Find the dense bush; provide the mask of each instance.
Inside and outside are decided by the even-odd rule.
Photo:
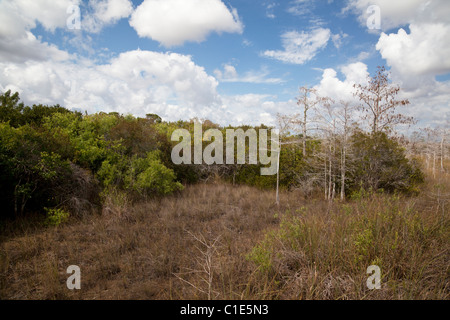
[[[5,207],[4,214],[17,215],[27,212],[43,212],[44,207],[65,209],[78,215],[100,208],[102,191],[125,192],[137,199],[165,195],[182,189],[182,183],[192,183],[219,178],[237,184],[245,184],[267,189],[275,188],[277,176],[261,176],[261,165],[237,164],[237,151],[234,164],[195,165],[191,164],[175,165],[171,159],[172,147],[179,142],[171,142],[172,132],[177,129],[187,129],[194,137],[194,125],[197,120],[172,122],[164,122],[158,115],[150,114],[145,118],[137,118],[130,115],[124,116],[117,113],[100,113],[89,115],[70,111],[58,105],[54,106],[35,105],[28,107],[21,103],[18,94],[9,91],[0,96],[0,198]],[[347,195],[364,190],[383,190],[387,192],[417,192],[417,185],[423,181],[423,175],[415,162],[407,159],[400,144],[383,133],[367,134],[356,130],[348,144],[345,186]],[[342,156],[341,141],[338,136],[331,140],[319,137],[307,137],[304,155],[302,146],[298,143],[302,136],[288,135],[283,137],[285,143],[281,149],[279,182],[280,188],[291,189],[301,188],[306,196],[317,190],[329,189],[328,196],[340,187],[342,173],[339,160]],[[260,129],[270,129],[264,126],[222,127],[205,119],[202,123],[203,134],[209,129],[219,129],[225,138],[227,129],[254,129],[258,136]],[[245,146],[248,163],[249,143]],[[204,140],[203,149],[211,143]]]
[[[20,103],[19,96],[8,91],[0,96],[0,199],[4,205],[3,216],[15,216],[30,212],[45,212],[44,207],[49,212],[68,212],[79,215],[99,209],[101,188],[118,188],[141,196],[164,195],[182,188],[173,169],[169,168],[171,145],[165,133],[156,127],[160,122],[156,116],[145,119],[140,119],[135,117],[101,113],[90,115],[73,112],[59,106],[51,106],[35,105],[31,108]]]
[[[417,192],[417,186],[424,181],[424,176],[419,167],[417,161],[407,159],[405,155],[404,150],[395,140],[389,138],[385,133],[367,134],[359,132],[352,137],[353,143],[353,151],[352,168],[349,181],[349,189],[351,193],[360,189],[369,190],[383,190],[389,192],[399,191],[403,192],[412,193]]]

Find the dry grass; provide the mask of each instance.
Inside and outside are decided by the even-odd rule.
[[[442,194],[438,200],[434,194],[437,182],[430,181],[425,192],[417,198],[397,198],[385,195],[376,195],[346,203],[330,202],[319,199],[305,200],[295,192],[281,194],[281,206],[274,205],[274,192],[262,191],[244,186],[234,186],[222,183],[190,186],[177,195],[133,205],[124,198],[106,199],[104,214],[71,220],[68,224],[47,228],[39,227],[36,222],[17,222],[3,227],[0,249],[0,299],[445,299],[449,299],[449,233],[448,204]],[[366,268],[373,263],[382,267],[382,289],[370,291],[366,287]],[[77,264],[81,269],[81,290],[67,290],[66,285],[66,267]],[[450,191],[448,180],[438,186],[443,190]]]

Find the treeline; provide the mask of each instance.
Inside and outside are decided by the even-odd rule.
[[[281,140],[280,168],[279,175],[261,176],[261,165],[237,164],[190,165],[186,164],[176,165],[171,161],[171,151],[178,141],[171,141],[172,132],[177,129],[187,129],[193,136],[195,119],[190,121],[164,122],[158,115],[150,114],[143,118],[115,113],[98,113],[89,115],[71,111],[58,105],[52,106],[41,105],[25,106],[20,100],[18,93],[5,92],[0,97],[0,199],[3,205],[2,217],[12,217],[29,213],[66,214],[79,215],[100,210],[108,196],[126,195],[128,199],[137,200],[166,195],[183,189],[183,185],[220,178],[235,184],[246,184],[264,188],[275,188],[279,178],[279,187],[298,191],[305,196],[320,192],[328,199],[350,197],[363,191],[418,192],[417,186],[424,178],[417,161],[407,158],[401,145],[384,130],[363,130],[360,125],[349,122],[350,118],[335,118],[334,125],[330,126],[332,118],[322,117],[327,120],[328,126],[312,131],[307,116],[311,92],[306,90],[302,99],[306,110],[301,116],[302,122],[296,117],[280,116]],[[202,120],[203,132],[212,128],[220,130],[225,137],[226,130],[234,127],[222,127],[207,120]],[[329,111],[326,100],[320,98],[314,107]],[[242,126],[244,131],[268,128],[262,125],[258,127]],[[344,119],[343,131],[339,129],[336,119]],[[212,142],[203,141],[203,149]],[[380,115],[378,128],[384,118]]]

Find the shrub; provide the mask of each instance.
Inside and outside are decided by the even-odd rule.
[[[143,196],[152,194],[163,195],[168,194],[183,188],[182,184],[178,182],[177,183],[175,174],[173,170],[169,169],[162,164],[160,160],[160,156],[159,152],[149,152],[146,158],[134,158],[128,172],[127,171],[126,184],[127,188],[136,191]]]
[[[408,193],[416,193],[418,184],[424,182],[424,176],[419,167],[417,162],[406,158],[403,148],[395,140],[391,139],[384,133],[369,134],[358,132],[352,138],[353,142],[352,146],[353,150],[352,169],[348,175],[349,181],[348,185],[350,190],[346,194],[350,194],[355,191],[360,192],[360,189],[377,191],[381,189],[391,193],[397,191]]]
[[[70,214],[62,209],[54,208],[44,208],[46,212],[47,218],[46,216],[45,224],[48,226],[57,226],[67,221],[70,215]]]

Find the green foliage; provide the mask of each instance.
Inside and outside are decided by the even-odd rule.
[[[130,167],[125,178],[126,188],[136,191],[142,195],[150,195],[154,194],[159,195],[164,195],[175,191],[182,190],[183,186],[178,182],[176,182],[176,177],[174,172],[163,165],[160,160],[160,152],[149,152],[146,158],[139,158],[133,157]]]
[[[59,113],[64,114],[73,113],[62,106],[57,105],[53,106],[48,106],[40,104],[38,105],[33,105],[31,108],[27,106],[23,109],[22,116],[24,124],[30,124],[38,127],[42,124],[46,117],[50,117],[54,114]]]
[[[45,223],[48,226],[57,226],[67,221],[70,215],[70,214],[62,209],[54,208],[44,208],[46,212],[46,216]]]
[[[20,100],[19,94],[17,92],[11,95],[11,91],[9,90],[1,95],[0,96],[0,122],[9,122],[11,126],[16,127],[27,124],[35,126],[40,126],[45,118],[57,113],[73,113],[65,108],[58,105],[52,106],[48,106],[40,104],[29,107],[24,105]]]
[[[67,161],[61,160],[61,155],[51,152],[50,154],[45,151],[40,153],[40,157],[37,162],[37,164],[32,169],[39,174],[43,179],[48,180],[54,179],[57,175],[60,168],[68,169],[68,165]]]
[[[11,127],[8,123],[0,123],[0,154],[1,186],[2,200],[6,208],[4,213],[13,212],[16,214],[23,214],[27,206],[31,209],[41,205],[50,204],[57,187],[62,185],[70,172],[69,162],[61,158],[59,154],[46,150],[45,136],[28,125],[26,125],[16,128]]]
[[[48,132],[52,132],[55,139],[58,137],[67,137],[73,153],[70,155],[74,162],[95,171],[99,168],[103,160],[106,158],[107,152],[106,148],[107,144],[104,137],[105,133],[115,120],[114,116],[105,115],[80,117],[76,114],[67,114],[57,113],[45,120],[44,125]]]
[[[369,253],[369,251],[373,243],[373,237],[372,230],[370,229],[365,229],[360,232],[354,235],[354,244],[356,251],[357,254],[356,261],[360,261],[367,257]]]
[[[162,122],[162,118],[156,114],[146,114],[146,119],[152,122],[153,123],[160,123]]]
[[[217,177],[234,183],[251,185],[268,189],[276,187],[276,175],[261,176],[261,165],[237,164],[237,153],[235,149],[235,164],[223,165],[175,165],[171,160],[172,147],[178,142],[171,142],[171,133],[177,129],[187,129],[193,137],[195,121],[163,122],[159,115],[149,114],[144,118],[137,118],[130,115],[123,116],[118,113],[100,113],[89,115],[70,111],[58,105],[53,106],[35,105],[29,107],[20,102],[19,94],[8,91],[0,96],[0,201],[5,204],[5,212],[20,214],[29,211],[41,211],[44,206],[52,207],[62,205],[71,210],[75,207],[84,208],[81,204],[95,202],[102,191],[115,190],[128,193],[135,198],[169,194],[182,189],[181,182],[190,183]],[[370,135],[359,132],[353,135],[347,156],[348,171],[346,178],[346,192],[359,199],[366,197],[366,192],[417,192],[417,186],[423,179],[423,175],[415,161],[407,159],[398,143],[381,133]],[[296,135],[289,135],[283,138],[285,143],[281,149],[280,160],[279,184],[282,189],[308,188],[307,193],[311,194],[312,189],[324,185],[323,166],[328,148],[326,141],[309,137],[305,155]],[[225,138],[227,129],[254,129],[258,137],[260,129],[269,129],[264,126],[222,127],[206,119],[203,123],[203,131],[212,128],[219,129]],[[340,182],[337,159],[340,151],[336,148],[332,174],[337,188]],[[249,151],[249,144],[245,143],[246,155]],[[204,140],[203,149],[210,143]]]
[[[100,168],[97,173],[97,176],[102,183],[104,187],[108,188],[107,187],[115,185],[121,185],[121,183],[123,179],[123,174],[121,169],[119,169],[119,165],[114,163],[111,163],[110,160],[104,160]]]
[[[256,264],[262,273],[267,273],[273,270],[272,258],[273,254],[272,247],[272,243],[270,237],[266,234],[266,240],[252,248],[251,252],[246,255],[246,259]]]
[[[161,161],[161,152],[157,150],[146,153],[146,157],[138,157],[136,154],[130,157],[122,156],[110,157],[104,161],[97,173],[97,176],[105,188],[117,187],[137,193],[142,196],[157,195],[164,195],[178,190],[182,190],[183,186],[175,180],[177,178],[173,170],[166,167]]]
[[[360,132],[356,132],[352,138],[354,158],[352,162],[353,169],[350,173],[348,187],[350,192],[358,192],[361,190],[372,190],[376,191],[381,189],[387,192],[402,191],[400,192],[412,193],[417,190],[417,185],[423,182],[424,178],[423,174],[415,161],[409,161],[406,157],[402,148],[395,140],[389,138],[385,133],[379,132],[375,134],[367,134]]]
[[[22,113],[23,108],[24,110],[24,104],[20,102],[19,92],[17,92],[11,95],[11,89],[0,95],[0,122],[9,122],[11,126],[16,127],[23,124]]]

